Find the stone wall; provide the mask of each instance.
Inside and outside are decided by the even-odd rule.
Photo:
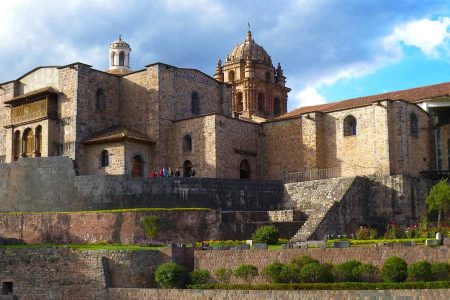
[[[395,290],[319,290],[301,290],[297,291],[281,290],[209,290],[167,289],[130,289],[114,288],[107,290],[107,300],[143,300],[158,299],[162,300],[183,299],[194,299],[198,300],[209,299],[234,300],[235,299],[256,299],[260,300],[299,299],[448,299],[450,296],[450,289]]]
[[[20,242],[30,244],[50,244],[54,243],[69,244],[104,243],[135,244],[150,239],[144,235],[143,222],[145,216],[159,216],[162,226],[156,238],[158,240],[180,242],[196,242],[206,240],[222,240],[222,235],[229,236],[228,232],[220,227],[221,221],[221,215],[219,211],[211,210],[178,210],[173,211],[129,212],[102,212],[22,214],[0,214],[0,239],[11,242]],[[249,238],[251,235],[244,238]]]
[[[308,255],[319,260],[321,262],[336,264],[352,259],[358,260],[364,263],[370,263],[380,267],[383,264],[384,260],[391,256],[399,256],[406,260],[408,264],[416,261],[425,260],[432,262],[447,262],[450,257],[450,247],[443,246],[439,247],[411,246],[413,247],[357,247],[336,249],[332,248],[317,249],[312,248],[306,249],[259,250],[200,250],[194,251],[194,269],[207,269],[213,275],[216,270],[220,268],[234,269],[243,264],[251,264],[256,266],[260,273],[265,266],[273,262],[287,263],[294,258],[299,256]],[[260,282],[267,282],[261,275],[257,281]]]
[[[37,249],[0,249],[0,278],[2,282],[13,282],[13,294],[20,299],[28,300],[53,299],[106,299],[106,288],[111,287],[146,288],[155,287],[154,276],[154,271],[157,265],[172,260],[172,249],[137,251],[101,251],[73,250],[66,248],[39,248]]]
[[[1,211],[7,212],[16,211],[24,212],[97,210],[104,209],[144,207],[201,207],[228,210],[273,210],[281,208],[282,196],[283,191],[281,182],[251,180],[245,181],[236,179],[190,178],[138,178],[130,176],[107,176],[101,175],[75,176],[72,159],[64,157],[22,159],[8,164],[0,164],[0,185],[3,191],[0,195]]]
[[[425,199],[432,182],[420,178],[398,175],[396,176],[383,176],[336,178],[304,182],[285,184],[285,207],[301,210],[309,216],[306,223],[295,236],[294,240],[321,239],[327,234],[354,234],[360,225],[375,227],[381,235],[393,218],[401,225],[407,226],[417,223],[426,209]]]

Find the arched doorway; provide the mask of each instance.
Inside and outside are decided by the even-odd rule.
[[[257,103],[258,107],[258,111],[261,112],[265,112],[265,97],[263,93],[258,93]]]
[[[28,157],[32,157],[33,156],[34,148],[34,137],[33,132],[31,128],[28,128],[24,131],[22,139],[23,150],[24,156]]]
[[[35,155],[36,157],[40,157],[41,156],[42,146],[42,128],[40,125],[36,127],[35,132]]]
[[[239,112],[243,111],[244,107],[243,106],[243,96],[242,92],[237,92],[236,95],[236,107],[238,112]]]
[[[247,159],[245,159],[241,161],[240,166],[240,178],[243,179],[249,179],[250,177],[251,170],[250,168],[250,164]]]
[[[135,155],[133,159],[132,172],[132,176],[137,177],[141,177],[143,173],[143,164],[142,159],[139,155]]]
[[[186,177],[190,177],[190,172],[192,168],[192,164],[191,161],[188,160],[184,162],[183,167],[183,176]]]
[[[279,98],[277,97],[274,98],[274,104],[273,102],[274,108],[274,110],[273,111],[275,116],[279,116],[280,115],[282,110],[281,107],[281,102]]]

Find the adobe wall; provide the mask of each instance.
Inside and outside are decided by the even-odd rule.
[[[2,189],[0,196],[0,209],[5,212],[16,211],[26,212],[95,210],[121,208],[148,207],[201,207],[228,210],[273,210],[281,208],[283,188],[281,182],[252,180],[244,181],[239,179],[189,178],[178,177],[174,178],[138,178],[130,176],[108,176],[100,175],[76,176],[73,167],[73,161],[65,157],[53,157],[49,158],[20,159],[9,164],[0,164],[0,185]]]
[[[113,288],[107,290],[108,295],[107,300],[143,300],[158,299],[162,300],[183,299],[219,299],[223,300],[250,299],[269,300],[290,299],[404,299],[448,299],[450,296],[450,289],[427,289],[405,290],[303,290],[294,291],[290,290],[201,290],[179,289],[133,289]]]
[[[163,224],[156,239],[159,240],[190,243],[206,240],[220,240],[227,235],[227,231],[220,227],[221,215],[219,211],[213,210],[179,210],[173,211],[131,212],[100,212],[66,213],[0,214],[0,240],[11,243],[16,242],[31,244],[52,244],[56,243],[65,244],[117,243],[122,244],[135,244],[149,239],[143,231],[143,221],[145,216],[158,216]],[[250,238],[251,233],[245,237]]]
[[[242,264],[253,264],[261,272],[265,266],[273,262],[288,263],[294,258],[299,256],[308,255],[320,261],[335,264],[344,262],[351,259],[355,259],[365,263],[370,263],[380,267],[386,259],[391,256],[398,256],[404,259],[408,264],[416,261],[425,260],[432,262],[445,262],[449,260],[450,256],[450,247],[445,246],[435,247],[413,246],[411,247],[360,247],[342,248],[338,249],[334,248],[317,248],[295,249],[267,250],[198,250],[194,251],[194,269],[208,269],[213,277],[215,272],[219,268],[235,269]],[[256,282],[267,282],[261,275]]]
[[[111,287],[146,288],[155,287],[153,276],[156,266],[172,260],[172,249],[139,251],[77,250],[72,250],[68,248],[39,248],[35,249],[0,249],[1,262],[0,267],[0,277],[2,282],[9,281],[13,283],[13,293],[20,299],[34,300],[47,299],[106,299],[106,288]]]

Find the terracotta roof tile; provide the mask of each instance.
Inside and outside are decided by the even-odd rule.
[[[330,112],[354,108],[371,105],[373,102],[385,100],[390,100],[392,101],[401,100],[413,103],[417,103],[421,101],[438,97],[449,96],[450,94],[450,82],[438,84],[433,85],[402,90],[380,94],[356,98],[349,99],[337,102],[323,104],[321,105],[309,106],[301,107],[276,118],[275,120],[281,120],[299,116],[303,114],[315,112]]]

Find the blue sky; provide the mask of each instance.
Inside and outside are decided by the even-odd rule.
[[[249,21],[256,42],[263,46],[271,56],[274,64],[280,62],[287,77],[287,85],[292,88],[289,98],[289,110],[299,106],[315,104],[441,82],[450,81],[450,61],[449,48],[450,9],[447,1],[431,0],[340,0],[293,0],[277,1],[261,0],[247,1],[187,0],[183,1],[169,0],[87,0],[2,0],[0,19],[0,82],[12,80],[38,66],[45,65],[62,65],[77,61],[85,62],[102,71],[108,67],[108,45],[120,35],[132,46],[131,63],[133,69],[141,69],[146,65],[158,61],[181,67],[196,68],[212,76],[218,58],[224,59],[229,51],[238,43],[243,42]]]

